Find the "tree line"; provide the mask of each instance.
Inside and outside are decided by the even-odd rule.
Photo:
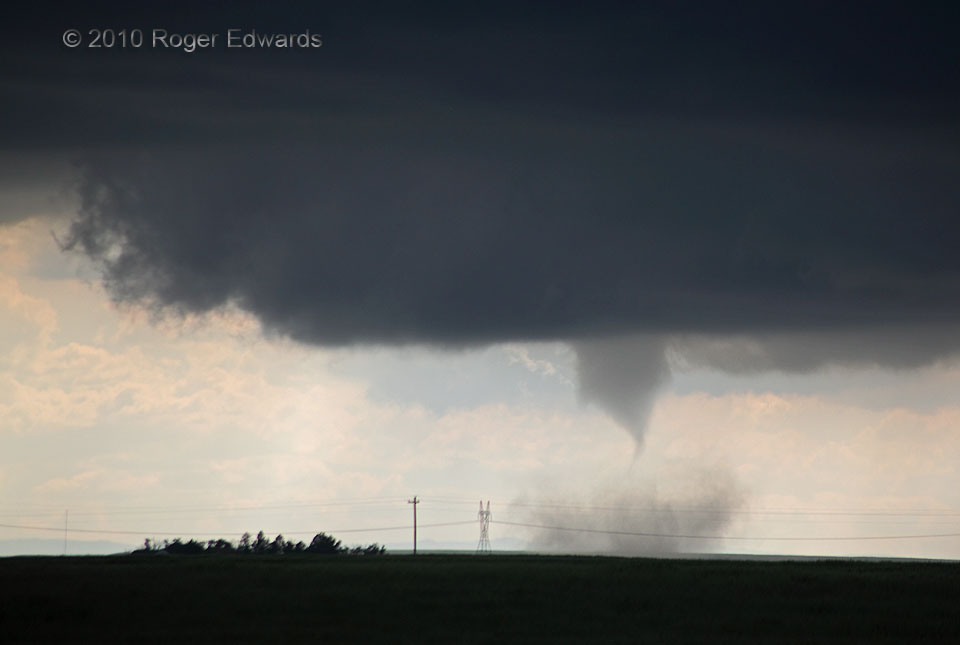
[[[180,538],[155,542],[149,538],[145,539],[143,547],[135,550],[133,554],[151,554],[162,553],[180,555],[227,554],[285,555],[292,554],[336,555],[340,554],[357,555],[383,555],[386,551],[385,547],[376,543],[364,546],[346,547],[336,538],[323,532],[316,534],[309,544],[299,541],[295,543],[286,539],[280,533],[271,541],[261,530],[254,539],[248,531],[244,533],[237,544],[222,538],[205,542],[192,539],[185,542]]]

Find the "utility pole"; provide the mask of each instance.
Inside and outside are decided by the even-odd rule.
[[[417,555],[417,504],[420,502],[416,496],[412,500],[408,500],[408,503],[413,505],[413,555]]]
[[[64,536],[63,553],[64,557],[66,554],[67,546],[68,524],[68,520],[69,512],[68,508],[65,512]]]
[[[486,510],[484,510],[483,502],[481,499],[479,509],[478,518],[480,522],[480,539],[478,544],[477,553],[483,553],[490,554],[491,548],[489,538],[489,526],[491,515],[489,499],[487,502]]]

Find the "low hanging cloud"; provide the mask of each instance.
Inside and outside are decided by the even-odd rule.
[[[747,374],[771,371],[806,373],[829,367],[883,368],[899,370],[914,369],[955,358],[960,350],[960,331],[956,324],[917,321],[911,324],[892,322],[846,327],[825,330],[762,332],[746,335],[715,336],[699,335],[678,336],[671,339],[668,353],[675,369],[683,370],[701,368],[715,369],[732,374]]]
[[[480,155],[473,140],[452,152],[428,145],[340,146],[182,149],[88,158],[81,186],[82,206],[68,234],[66,247],[82,251],[101,264],[107,286],[118,301],[183,312],[206,312],[232,304],[255,314],[268,332],[315,344],[429,344],[449,347],[526,340],[569,340],[578,352],[581,399],[597,404],[639,439],[656,390],[669,378],[664,348],[681,364],[732,371],[809,371],[831,363],[914,368],[954,354],[958,345],[960,264],[950,249],[960,248],[960,236],[951,213],[960,211],[960,194],[932,156],[906,162],[894,154],[878,163],[861,149],[838,161],[813,141],[781,151],[775,135],[755,145],[755,156],[735,154],[742,144],[689,128],[670,139],[652,129],[613,141],[603,136],[561,146],[560,153],[515,157],[513,144],[489,145]],[[888,184],[890,174],[917,177],[912,184]],[[809,186],[797,191],[798,175]]]
[[[954,221],[960,201],[953,174],[933,156],[902,160],[912,149],[893,146],[879,162],[868,147],[838,159],[814,140],[783,149],[774,132],[745,155],[742,142],[687,129],[667,137],[650,127],[612,141],[602,133],[561,145],[540,140],[545,150],[518,157],[519,141],[486,144],[471,140],[448,150],[422,143],[404,146],[386,139],[374,148],[352,145],[182,149],[88,159],[80,189],[82,204],[66,243],[98,260],[117,300],[202,312],[233,303],[256,314],[267,327],[304,341],[328,344],[377,343],[475,344],[501,341],[572,339],[627,333],[737,335],[838,330],[855,339],[858,329],[952,326],[960,315],[960,261],[952,250],[960,246],[960,229]],[[889,176],[904,176],[905,182],[890,184]]]
[[[307,343],[460,346],[532,340],[569,340],[578,352],[581,398],[599,405],[639,438],[654,394],[667,378],[666,364],[739,371],[809,371],[831,363],[915,368],[955,353],[960,307],[960,140],[957,136],[960,92],[949,9],[908,12],[894,6],[832,8],[828,25],[815,7],[742,3],[735,7],[633,6],[591,9],[563,6],[541,15],[494,3],[468,19],[456,11],[325,8],[317,4],[290,26],[286,15],[238,6],[238,15],[270,32],[324,25],[321,51],[209,51],[198,55],[142,49],[119,58],[49,46],[0,69],[0,135],[11,149],[0,151],[0,166],[24,153],[77,159],[79,207],[61,240],[98,263],[116,301],[167,311],[198,314],[233,305],[256,315],[265,330]],[[1,41],[0,49],[50,41],[46,13],[27,14],[18,37]],[[192,25],[169,24],[170,30],[222,29],[219,14],[198,12]],[[148,10],[127,9],[130,24],[149,23]]]
[[[774,137],[756,145],[756,157],[734,155],[731,141],[681,131],[671,147],[661,134],[646,142],[638,131],[630,141],[589,140],[560,155],[535,154],[517,160],[511,145],[489,146],[484,156],[464,144],[455,157],[437,148],[304,147],[182,150],[90,158],[81,185],[82,204],[65,244],[100,262],[108,288],[118,301],[183,312],[206,312],[232,304],[255,314],[267,331],[315,344],[429,344],[449,347],[521,340],[570,340],[577,351],[581,399],[597,404],[640,441],[656,391],[669,377],[666,347],[679,364],[731,371],[810,371],[829,364],[917,367],[953,355],[960,344],[960,265],[951,249],[960,248],[960,237],[952,213],[960,211],[960,194],[931,157],[905,163],[898,157],[876,162],[864,150],[838,161],[814,144],[780,153]],[[914,184],[888,184],[887,176],[912,174]],[[795,193],[798,172],[809,186]]]

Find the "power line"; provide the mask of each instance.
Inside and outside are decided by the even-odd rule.
[[[694,513],[717,514],[762,515],[827,515],[850,516],[885,516],[908,517],[960,517],[960,511],[952,509],[927,509],[911,511],[907,510],[857,510],[853,511],[841,510],[793,509],[742,509],[734,507],[653,507],[601,506],[566,504],[512,502],[502,504],[502,506],[509,507],[567,509],[571,510],[652,513]]]
[[[877,540],[926,539],[960,537],[959,533],[898,535],[878,536],[820,536],[816,537],[750,536],[705,535],[640,532],[536,524],[491,519],[490,522],[513,526],[551,530],[640,537],[675,539],[698,539],[754,541],[844,541]],[[202,537],[226,533],[221,530],[201,532],[167,532],[108,529],[92,529],[70,528],[71,533],[152,536],[189,537]],[[354,533],[410,530],[413,525],[399,525],[395,526],[336,529],[330,529],[323,532],[334,533]],[[63,527],[53,527],[7,524],[0,524],[0,528],[4,528],[53,532],[63,532]],[[419,528],[436,528],[474,524],[476,520],[454,522],[419,524]],[[319,531],[287,531],[285,535],[312,535]]]
[[[142,531],[107,529],[88,529],[70,528],[70,533],[106,534],[149,536],[193,537],[201,537],[224,533],[229,531],[217,530],[202,532],[172,532]],[[406,530],[412,529],[411,525],[398,526],[334,529],[327,529],[322,532],[328,533],[355,533]],[[7,524],[0,524],[0,528],[5,528],[29,530],[63,532],[63,527],[49,527]],[[420,524],[419,528],[434,528],[463,525],[474,524],[476,520],[440,523]],[[321,531],[295,531],[283,532],[287,535],[313,535]]]
[[[300,509],[315,507],[365,506],[385,505],[404,499],[403,498],[363,498],[352,500],[318,501],[280,504],[275,503],[237,506],[225,505],[195,506],[164,506],[146,507],[142,506],[110,508],[99,510],[74,511],[74,515],[88,516],[138,514],[215,513],[224,513],[273,510]],[[59,510],[28,512],[12,510],[0,511],[0,515],[17,515],[38,516],[59,514]]]
[[[855,525],[883,526],[888,527],[920,526],[929,527],[924,530],[937,530],[933,527],[950,530],[958,526],[960,519],[952,517],[900,517],[882,518],[832,517],[819,518],[813,517],[771,517],[755,516],[746,521],[760,525],[820,526]],[[568,521],[591,520],[594,514],[590,513],[563,513],[558,511],[553,513],[541,513],[531,512],[527,514],[506,511],[502,516],[507,519],[516,518],[520,521],[527,519],[534,521],[567,522]],[[625,513],[622,517],[614,516],[618,519],[628,520],[637,517]]]
[[[496,523],[515,526],[553,530],[643,537],[677,539],[741,540],[764,541],[845,541],[913,539],[960,537],[960,533],[880,536],[804,537],[758,537],[711,535],[677,534],[638,532],[572,527],[544,525],[496,520]]]
[[[500,503],[502,507],[561,509],[576,511],[602,511],[632,513],[654,513],[671,514],[688,513],[745,515],[856,516],[926,517],[937,518],[960,517],[960,509],[858,509],[854,510],[795,508],[749,508],[710,506],[617,506],[581,504],[515,502]],[[97,510],[72,509],[74,516],[135,515],[191,513],[232,513],[254,511],[267,511],[316,507],[391,506],[391,502],[398,502],[406,499],[398,496],[389,497],[385,496],[305,501],[292,503],[270,503],[234,506],[229,504],[211,505],[142,506],[105,508]],[[63,509],[37,510],[12,510],[8,508],[0,511],[0,516],[37,517],[59,515]],[[472,505],[475,501],[462,498],[439,496],[418,500],[428,502],[432,505]]]

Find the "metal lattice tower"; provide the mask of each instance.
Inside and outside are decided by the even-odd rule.
[[[489,537],[489,525],[491,517],[490,504],[489,500],[487,501],[486,510],[484,510],[483,501],[481,500],[478,514],[478,518],[480,522],[480,536],[477,549],[477,553],[491,553],[491,547]]]

